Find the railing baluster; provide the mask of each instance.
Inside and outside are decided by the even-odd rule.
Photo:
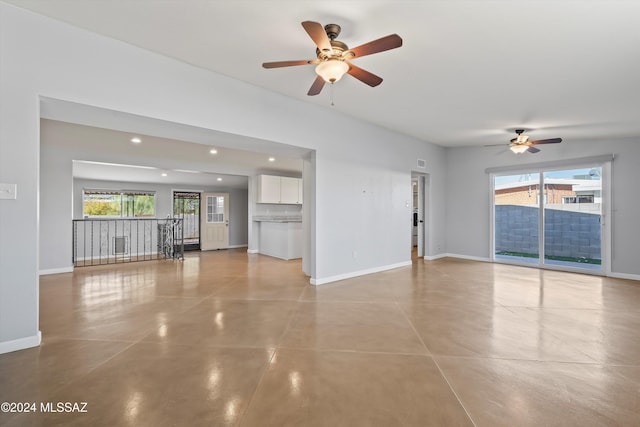
[[[72,262],[75,267],[97,265],[124,263],[149,260],[157,260],[163,258],[184,259],[184,219],[180,218],[154,219],[136,219],[115,220],[111,219],[92,219],[72,220]],[[140,249],[140,242],[142,238],[142,253]],[[78,249],[81,243],[83,248]],[[128,233],[125,227],[128,226]]]

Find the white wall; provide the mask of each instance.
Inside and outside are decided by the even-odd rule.
[[[51,274],[72,271],[72,252],[70,243],[72,238],[72,227],[71,223],[73,203],[73,191],[72,160],[71,153],[43,145],[40,150],[40,198],[39,202],[40,208],[40,229],[39,272],[47,274]]]
[[[615,158],[612,164],[612,218],[608,221],[611,231],[611,273],[615,276],[637,278],[640,273],[640,265],[637,254],[640,253],[640,228],[637,223],[640,216],[640,198],[637,197],[640,180],[640,169],[637,164],[640,159],[640,142],[636,139],[619,139],[603,141],[565,141],[558,145],[541,147],[541,152],[534,155],[527,154],[515,155],[502,147],[452,148],[447,150],[446,196],[447,218],[446,232],[448,253],[468,257],[490,259],[490,204],[491,194],[489,176],[485,173],[485,168],[518,165],[527,166],[537,163],[562,160],[568,160],[614,153]]]
[[[0,352],[38,344],[38,283],[39,123],[38,98],[44,96],[174,122],[277,142],[316,150],[315,180],[315,280],[320,282],[346,275],[383,268],[410,261],[410,212],[411,188],[410,173],[419,157],[427,160],[426,172],[431,174],[433,238],[430,249],[444,243],[444,149],[336,113],[329,108],[310,105],[110,39],[0,3],[0,182],[18,183],[18,200],[0,202],[0,329]],[[310,132],[318,129],[317,123],[330,123],[340,131],[328,138],[321,132]]]

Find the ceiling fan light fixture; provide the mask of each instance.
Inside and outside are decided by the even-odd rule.
[[[513,144],[510,146],[510,150],[515,153],[517,154],[521,154],[525,152],[529,149],[529,146],[524,144]]]
[[[329,83],[333,83],[341,79],[343,75],[349,71],[349,66],[346,62],[336,59],[332,59],[330,60],[324,61],[317,65],[315,71],[325,82]]]

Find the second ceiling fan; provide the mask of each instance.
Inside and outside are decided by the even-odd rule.
[[[562,138],[556,138],[540,140],[536,140],[530,141],[529,136],[524,134],[524,129],[515,129],[517,136],[516,138],[511,139],[509,146],[510,150],[515,153],[520,154],[526,152],[534,154],[541,151],[537,148],[533,145],[558,143],[562,142]]]
[[[329,24],[325,26],[313,21],[305,21],[301,24],[316,45],[316,59],[269,62],[263,63],[262,66],[267,69],[311,64],[317,64],[316,69],[317,76],[307,94],[311,96],[319,94],[326,83],[333,83],[339,80],[346,73],[372,87],[377,86],[384,80],[378,76],[352,64],[350,60],[360,57],[397,48],[402,46],[402,40],[396,33],[372,41],[351,49],[344,43],[336,39],[340,33],[341,27],[336,24]]]

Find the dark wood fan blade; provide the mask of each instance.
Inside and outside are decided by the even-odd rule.
[[[353,53],[355,57],[360,57],[396,48],[401,47],[403,42],[401,38],[397,34],[393,34],[364,44],[349,50],[349,52]]]
[[[320,93],[324,86],[325,82],[323,78],[319,76],[317,76],[317,77],[310,88],[307,94],[307,95],[312,96],[317,95]]]
[[[320,51],[328,51],[332,50],[329,38],[326,33],[323,26],[317,22],[311,21],[305,21],[301,23],[303,27],[317,46]]]
[[[347,73],[366,84],[372,87],[378,86],[383,80],[382,78],[367,71],[361,68],[349,63],[350,68]]]
[[[559,143],[562,142],[562,138],[551,138],[553,139],[538,140],[534,141],[530,141],[528,144],[532,145],[545,144]]]
[[[268,68],[266,69],[274,68],[294,66],[305,65],[312,63],[312,61],[310,60],[292,60],[290,61],[285,61],[267,62],[262,64],[263,68]]]
[[[532,146],[530,146],[527,151],[530,153],[534,154],[540,151],[540,150]]]

